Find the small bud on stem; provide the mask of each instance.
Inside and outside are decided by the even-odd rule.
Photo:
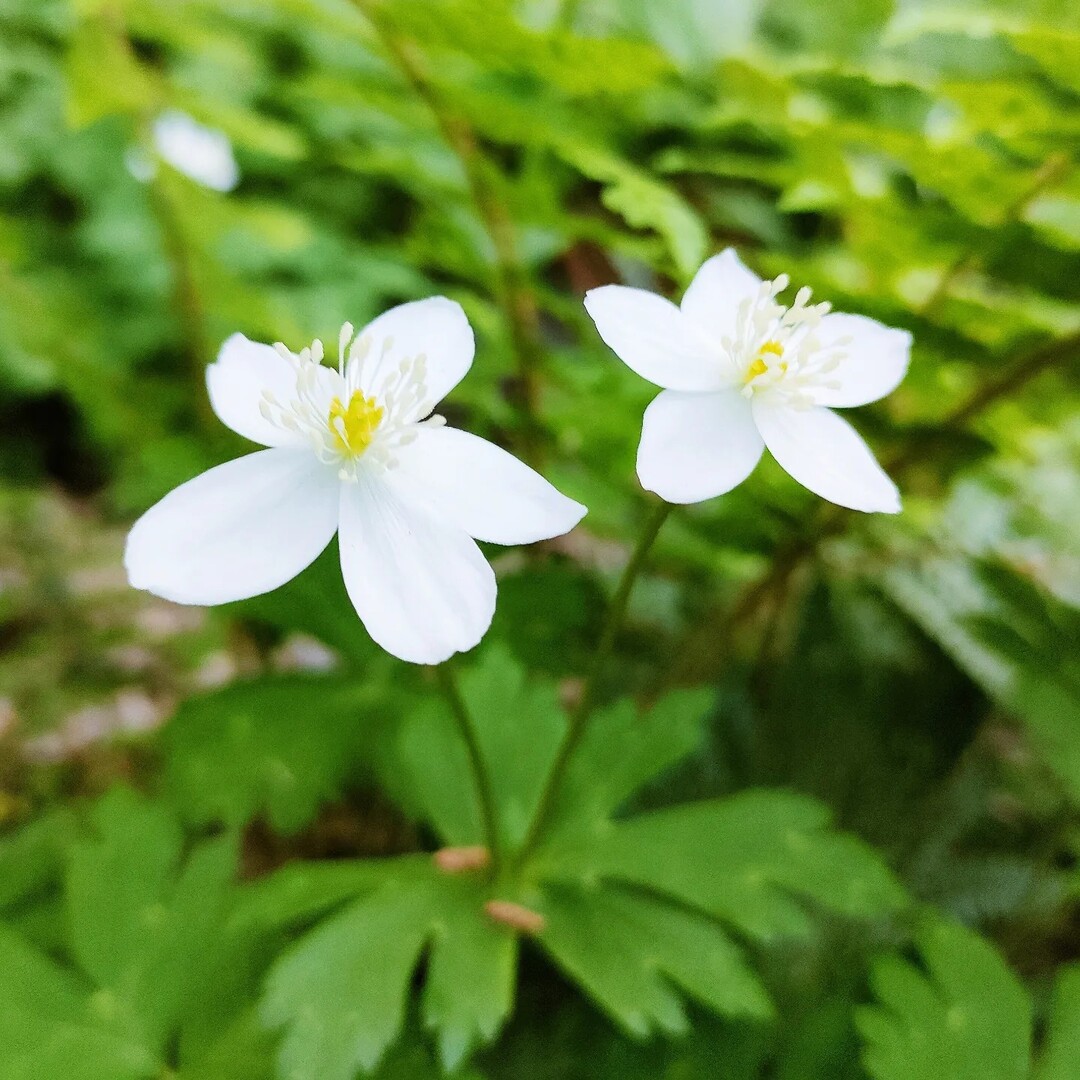
[[[546,918],[541,914],[514,902],[494,899],[487,902],[484,909],[488,916],[495,921],[527,934],[538,934],[546,928]]]
[[[455,874],[478,870],[486,868],[490,862],[490,852],[484,845],[475,846],[449,847],[443,848],[434,853],[433,859],[438,869],[447,874]]]

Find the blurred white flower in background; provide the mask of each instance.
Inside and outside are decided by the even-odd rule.
[[[831,313],[828,303],[810,304],[810,289],[800,289],[789,307],[776,299],[788,286],[787,276],[763,283],[729,248],[702,265],[679,306],[647,290],[613,285],[590,290],[584,302],[603,340],[633,371],[664,389],[645,412],[636,468],[643,486],[672,503],[695,503],[730,491],[751,473],[766,446],[789,475],[819,496],[842,506],[861,511],[895,513],[901,509],[898,491],[852,426],[830,410],[867,404],[888,394],[902,381],[908,367],[911,335],[863,316]]]
[[[338,532],[342,573],[348,594],[371,637],[391,654],[416,663],[436,663],[477,644],[491,623],[497,590],[493,572],[474,540],[520,545],[563,534],[575,526],[586,510],[504,450],[464,431],[449,429],[430,411],[468,372],[475,352],[472,330],[460,305],[438,296],[390,309],[355,336],[351,324],[342,328],[337,369],[322,365],[321,342],[297,354],[232,335],[206,373],[214,412],[230,429],[268,448],[214,468],[172,491],[134,524],[127,541],[125,563],[131,585],[180,603],[210,605],[248,598],[277,588],[308,567]]]
[[[178,110],[167,110],[154,121],[152,131],[154,147],[157,154],[174,168],[199,184],[217,191],[228,192],[235,188],[239,181],[239,171],[228,136],[222,131],[204,126],[188,114]],[[128,169],[138,180],[146,182],[154,177],[156,166],[152,158],[140,150],[132,150],[127,156]]]

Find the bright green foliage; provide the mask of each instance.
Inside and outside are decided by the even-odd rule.
[[[860,1011],[859,1024],[866,1046],[864,1057],[869,1073],[878,1080],[1023,1080],[1028,1074],[1032,1022],[1030,1002],[1025,991],[993,947],[973,933],[951,922],[929,919],[915,938],[924,971],[893,955],[880,960],[874,967],[871,983],[880,1005]]]
[[[1076,416],[1080,259],[1080,17],[1072,0],[135,0],[0,0],[0,1079],[9,1080],[321,1080],[432,1080],[452,1064],[469,1080],[1074,1080],[1078,1052],[1076,856],[1080,851],[1080,430]],[[590,510],[575,534],[526,550],[489,549],[500,581],[496,618],[478,654],[454,662],[494,792],[501,865],[448,876],[429,849],[484,843],[484,822],[468,755],[433,674],[386,658],[359,624],[342,586],[336,543],[287,587],[220,610],[182,609],[127,588],[121,564],[128,525],[166,491],[250,447],[210,415],[203,371],[228,333],[299,347],[406,300],[440,294],[461,302],[476,333],[476,362],[439,411],[523,457]],[[677,299],[698,262],[730,244],[763,277],[786,273],[820,299],[913,332],[913,365],[895,394],[848,415],[902,490],[904,513],[888,520],[825,508],[768,459],[731,494],[674,512],[662,531],[595,688],[595,707],[533,851],[522,852],[621,568],[649,509],[633,469],[643,410],[657,391],[612,358],[580,304],[585,290],[617,280]],[[241,175],[234,192],[211,191],[159,159],[152,124],[172,108],[226,133]],[[546,922],[527,934],[484,913],[488,899],[518,902]],[[908,892],[935,912],[908,952]],[[887,951],[868,990],[869,957]]]
[[[63,885],[71,966],[62,965],[1,924],[0,999],[4,1039],[0,1040],[0,1072],[17,1080],[64,1076],[122,1080],[157,1077],[174,1053],[186,1076],[214,1076],[202,1062],[228,1052],[216,1046],[218,1038],[235,1038],[229,1025],[252,975],[252,952],[248,939],[225,929],[235,871],[235,842],[229,837],[205,841],[183,856],[182,834],[175,818],[162,806],[147,803],[120,787],[95,806],[88,835],[71,843]]]
[[[657,1031],[684,1034],[689,1025],[680,996],[685,995],[719,1013],[761,1020],[773,1015],[770,999],[738,948],[712,920],[642,895],[616,888],[552,885],[544,890],[542,909],[548,923],[540,939],[552,958],[630,1034],[643,1038]]]
[[[55,885],[62,873],[65,844],[71,837],[73,823],[67,813],[59,812],[38,819],[17,832],[0,839],[0,912],[31,902]]]
[[[77,1078],[115,1080],[153,1076],[158,1067],[155,1057],[139,1042],[114,1031],[114,1004],[107,998],[97,1002],[86,985],[7,929],[0,929],[0,946],[3,952],[3,976],[0,993],[0,1033],[3,1037],[0,1059],[5,1075],[17,1080],[43,1080],[49,1076],[69,1076]]]
[[[1032,1008],[1029,995],[992,946],[972,931],[936,917],[927,917],[916,937],[918,965],[895,954],[881,958],[872,969],[872,988],[879,1004],[858,1010],[858,1025],[864,1041],[864,1062],[874,1080],[1066,1080],[1075,1075],[1080,1047],[1080,971],[1075,964],[1060,969],[1038,1054],[1032,1052]]]
[[[269,1024],[288,1026],[280,1053],[280,1073],[298,1079],[348,1080],[360,1069],[371,1073],[402,1028],[408,991],[421,955],[430,945],[431,953],[422,1007],[426,1025],[436,1033],[442,1060],[448,1069],[454,1068],[478,1040],[491,1041],[512,1004],[517,952],[515,936],[486,918],[481,907],[489,894],[487,886],[470,877],[455,877],[439,872],[427,857],[391,861],[380,869],[381,882],[368,894],[341,909],[285,953],[270,972],[261,1013]]]
[[[524,838],[548,771],[566,726],[558,705],[555,687],[546,681],[527,679],[524,671],[503,650],[488,650],[478,665],[461,676],[461,694],[474,721],[481,752],[490,769],[499,818],[500,844],[509,851],[517,847]],[[419,793],[424,813],[445,844],[457,845],[477,844],[483,840],[479,802],[464,747],[445,702],[416,710],[403,726],[398,740],[397,757],[386,770],[391,785],[401,784],[409,791]]]
[[[587,146],[567,143],[555,148],[561,156],[586,176],[604,184],[602,199],[605,206],[619,214],[635,229],[653,229],[663,237],[669,247],[675,268],[680,278],[688,281],[707,255],[708,239],[703,225],[695,213],[675,191],[625,162]]]
[[[303,1077],[319,1062],[331,1080],[374,1069],[402,1027],[408,990],[422,954],[431,947],[421,1005],[426,1026],[434,1030],[444,1064],[454,1068],[474,1046],[492,1040],[512,1006],[517,936],[483,911],[487,899],[518,901],[544,919],[534,933],[538,945],[627,1032],[635,1036],[687,1030],[684,997],[722,1014],[762,1020],[772,1016],[770,997],[725,926],[765,941],[809,935],[812,924],[798,897],[850,916],[877,916],[903,904],[903,894],[883,865],[860,842],[829,832],[827,811],[808,798],[760,792],[612,821],[612,816],[643,786],[688,753],[700,739],[700,725],[711,695],[683,691],[668,696],[643,715],[624,701],[598,715],[559,794],[539,852],[519,870],[505,869],[493,883],[477,872],[454,875],[439,871],[428,859],[408,858],[372,864],[369,872],[326,866],[324,880],[293,870],[261,889],[263,919],[288,910],[290,920],[318,914],[323,895],[339,906],[350,886],[364,895],[323,921],[275,964],[268,983],[262,1011],[269,1022],[288,1026],[281,1057],[283,1075]],[[527,833],[565,725],[552,684],[528,677],[505,653],[492,649],[459,680],[491,776],[503,856],[512,856]],[[445,710],[418,711],[405,729],[399,749],[410,789],[425,793],[426,813],[446,844],[483,843],[482,819],[466,756]]]
[[[555,801],[550,828],[559,841],[580,832],[590,839],[610,830],[610,819],[642,786],[691,753],[700,744],[702,722],[713,703],[713,695],[705,690],[672,692],[653,705],[644,715],[629,700],[621,700],[595,714],[583,737]]]
[[[722,800],[693,803],[608,825],[590,844],[551,852],[544,871],[559,876],[570,873],[614,879],[662,892],[728,921],[745,934],[767,940],[808,933],[811,924],[796,897],[800,895],[836,911],[853,916],[870,916],[902,904],[904,896],[895,881],[869,849],[852,838],[838,836],[828,831],[828,811],[814,800],[772,792],[752,792]]]
[[[321,805],[339,796],[366,759],[386,727],[391,698],[385,688],[352,678],[296,676],[239,685],[185,703],[166,731],[167,775],[179,806],[195,824],[222,822],[236,828],[262,814],[282,833],[293,832],[311,820]]]

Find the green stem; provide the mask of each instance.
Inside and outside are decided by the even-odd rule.
[[[592,708],[598,683],[607,665],[623,622],[631,593],[661,528],[673,509],[671,504],[660,502],[653,510],[621,576],[608,608],[604,625],[577,704],[570,714],[565,734],[539,800],[530,828],[519,855],[519,864],[524,863],[541,838],[551,813],[567,767],[585,731]]]
[[[493,178],[494,166],[484,153],[471,127],[460,117],[447,110],[419,61],[385,24],[378,12],[379,4],[373,0],[353,0],[354,5],[367,18],[387,53],[416,95],[424,102],[434,119],[444,140],[461,164],[473,203],[494,249],[499,301],[510,330],[517,371],[514,404],[519,414],[521,429],[521,454],[534,468],[539,466],[540,444],[538,419],[539,370],[543,354],[537,301],[529,283],[527,268],[519,253],[514,222]]]
[[[159,172],[147,182],[147,190],[152,211],[161,233],[164,249],[172,276],[173,304],[182,330],[186,365],[196,391],[195,398],[199,421],[205,428],[216,428],[217,422],[205,390],[205,372],[211,353],[206,314],[189,253],[187,237],[177,214],[173,201]],[[153,152],[151,143],[147,140],[148,152]],[[158,170],[164,167],[158,162]]]
[[[483,830],[493,869],[497,869],[500,856],[500,847],[496,804],[488,770],[485,764],[472,720],[458,686],[452,669],[448,663],[442,663],[435,668],[436,675],[466,748],[474,783],[479,801]]]

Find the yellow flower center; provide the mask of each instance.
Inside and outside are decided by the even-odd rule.
[[[747,370],[744,380],[744,386],[750,383],[757,377],[765,374],[768,369],[767,356],[779,357],[783,355],[783,346],[775,340],[768,340],[759,349],[756,357]],[[786,370],[787,364],[781,364],[781,371]]]
[[[375,433],[385,414],[385,409],[377,404],[374,397],[365,398],[362,392],[358,390],[353,393],[346,407],[339,397],[334,397],[330,406],[328,421],[337,449],[343,454],[354,458],[363,454],[374,438]]]

